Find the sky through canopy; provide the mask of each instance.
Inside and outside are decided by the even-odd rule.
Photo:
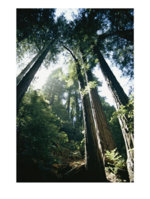
[[[65,62],[65,58],[62,52],[58,57],[57,63],[56,64],[52,63],[50,63],[50,65],[48,69],[47,69],[42,65],[39,70],[35,76],[34,80],[33,80],[31,86],[32,84],[33,89],[41,89],[44,84],[45,84],[48,77],[52,71],[60,67],[62,67],[63,72],[67,72],[67,67]],[[97,77],[100,82],[102,82],[102,87],[99,87],[100,95],[104,97],[106,97],[106,101],[111,105],[115,105],[112,95],[107,86],[101,71],[99,67],[97,67],[99,66],[95,67],[94,72],[95,76]],[[131,86],[133,89],[133,82],[127,77],[122,77],[121,70],[119,70],[116,66],[112,65],[111,61],[107,59],[106,58],[107,63],[108,63],[117,79],[121,85],[124,89],[128,96]],[[64,14],[65,18],[69,21],[73,20],[74,16],[78,14],[78,9],[73,9],[69,8],[65,9],[66,8],[62,9],[58,8],[60,9],[56,9],[56,20],[60,15]],[[21,65],[24,63],[24,68],[32,59],[28,53],[22,61]],[[18,75],[23,68],[23,67],[18,67],[17,72]]]

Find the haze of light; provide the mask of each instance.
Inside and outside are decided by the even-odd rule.
[[[42,64],[39,70],[36,74],[34,79],[31,84],[31,85],[35,90],[37,89],[41,89],[44,84],[45,84],[48,77],[52,71],[60,67],[62,67],[63,72],[66,73],[67,71],[67,67],[65,63],[64,62],[64,57],[61,52],[61,54],[58,57],[57,63],[56,64],[50,63],[50,65],[48,69],[46,69]],[[100,69],[101,68],[97,66],[94,70],[94,73],[98,80],[102,82],[102,87],[99,87],[98,89],[100,93],[101,96],[106,97],[106,101],[111,105],[115,105],[112,95],[108,88],[102,73]],[[133,82],[129,81],[130,80],[126,77],[121,77],[121,72],[117,67],[113,66],[112,66],[111,62],[107,59],[106,60],[107,62],[111,68],[114,74],[126,93],[129,94],[129,90],[130,86],[133,86]],[[71,9],[67,8],[69,9],[56,9],[56,17],[60,17],[59,16],[64,13],[65,16],[68,21],[74,20],[73,19],[73,13],[76,15],[78,13],[78,9]],[[24,59],[21,63],[25,63],[24,66],[28,64],[32,59],[31,60],[30,55],[26,54]],[[18,73],[17,71],[18,75],[23,68],[21,66],[21,69],[18,68]]]

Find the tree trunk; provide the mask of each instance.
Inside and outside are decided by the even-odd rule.
[[[21,72],[17,77],[17,86],[21,80],[29,70],[35,62],[36,60],[37,62],[37,60],[45,49],[44,47],[43,50],[39,51],[38,53],[31,61]]]
[[[109,88],[112,94],[115,101],[117,110],[119,109],[121,105],[125,106],[127,105],[129,101],[128,97],[125,93],[123,89],[120,85],[116,78],[109,67],[100,51],[99,52],[98,46],[95,46],[93,50],[94,50],[94,52],[97,56],[99,60],[100,66],[101,69],[106,81]],[[127,123],[128,118],[119,116],[121,117],[118,118],[120,123],[124,139],[127,153],[127,165],[130,181],[133,182],[134,174],[134,168],[133,149],[134,145],[133,140],[133,135],[129,130]]]
[[[115,148],[115,144],[111,133],[106,119],[105,113],[103,111],[99,95],[98,96],[97,88],[89,88],[89,94],[92,107],[93,117],[95,118],[95,122],[98,130],[99,137],[101,141],[101,143],[103,150],[104,155],[106,151],[107,150],[111,151]],[[89,81],[94,81],[93,78],[92,74],[90,70],[86,71],[85,70],[85,74],[87,83],[87,85]]]
[[[25,93],[34,77],[36,73],[41,65],[47,54],[50,49],[51,45],[54,42],[50,42],[52,43],[48,44],[46,48],[37,60],[33,65],[31,69],[30,69],[19,83],[17,86],[17,110],[19,107],[19,105]]]
[[[92,178],[92,175],[95,181],[99,180],[103,182],[107,181],[106,180],[106,178],[104,166],[104,158],[100,141],[97,138],[97,133],[96,131],[92,113],[88,94],[82,95],[82,93],[81,92],[82,105],[83,111],[83,115],[85,131],[86,149],[86,167]],[[79,75],[80,67],[78,64],[77,69],[78,67],[77,71],[80,91],[85,89],[85,85],[81,73],[81,71]]]
[[[75,97],[74,95],[75,99],[75,103],[76,113],[76,121],[75,125],[78,127],[80,124],[80,115],[79,104],[78,97],[79,99],[78,94],[79,93],[75,92]]]
[[[116,78],[109,67],[100,51],[99,52],[98,46],[95,46],[94,48],[94,52],[97,56],[99,60],[100,66],[101,69],[108,86],[110,89],[115,100],[117,107],[118,108],[121,106],[119,105],[124,105],[124,106],[128,104],[129,100],[127,95],[125,93],[123,89],[120,85]]]
[[[95,118],[94,123],[95,121],[96,130],[97,128],[98,140],[99,138],[102,146],[103,152],[104,155],[106,151],[106,150],[110,150],[109,151],[115,148],[115,144],[111,133],[106,119],[105,114],[102,109],[102,107],[99,95],[98,94],[96,86],[95,88],[89,88],[89,95],[92,108],[93,118]],[[86,76],[86,80],[87,86],[89,82],[93,82],[94,81],[93,76],[91,70],[91,69],[86,70],[84,67],[85,78]],[[80,48],[82,55],[82,57],[84,64],[87,64],[86,58],[84,54],[84,52],[82,48]]]
[[[127,118],[124,118],[120,116],[119,118],[118,116],[119,121],[122,131],[123,136],[125,143],[126,150],[127,154],[127,166],[130,182],[134,182],[134,140],[133,135],[130,131],[129,133],[129,130],[125,122],[125,119]]]
[[[101,146],[98,144],[96,132],[94,123],[88,94],[82,95],[82,91],[81,93],[81,96],[83,112],[84,123],[85,131],[85,160],[86,168],[88,172],[89,178],[92,181],[96,181],[105,182],[107,181],[104,166],[104,159]],[[82,74],[81,73],[81,67],[78,62],[78,61],[73,54],[68,48],[64,46],[71,54],[74,59],[76,64],[76,68],[79,86],[80,91],[84,90],[85,89],[85,85]]]

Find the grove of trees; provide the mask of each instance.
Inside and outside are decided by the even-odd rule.
[[[55,9],[17,9],[17,63],[21,62],[26,53],[30,54],[31,60],[26,65],[17,77],[17,181],[22,182],[134,182],[134,131],[133,96],[128,96],[113,73],[113,71],[107,62],[108,58],[122,73],[122,76],[128,77],[132,81],[134,77],[133,58],[134,42],[134,27],[133,20],[134,16],[133,9],[78,9],[78,13],[72,21],[68,21],[63,14],[57,18],[55,13]],[[60,66],[55,69],[49,76],[44,86],[39,90],[33,90],[31,83],[42,64],[46,67],[53,63],[57,63],[60,53],[64,53],[67,58],[66,67],[67,72],[64,72]],[[98,89],[104,85],[96,78],[93,72],[95,67],[99,67],[115,102],[115,107],[106,102],[105,98],[101,96]]]

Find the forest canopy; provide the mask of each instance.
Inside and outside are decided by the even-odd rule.
[[[17,9],[17,36],[16,40],[17,44],[17,63],[19,72],[17,78],[17,182],[134,182],[134,176],[134,95],[133,90],[134,68],[134,58],[133,54],[134,46],[134,9],[80,9],[68,19],[65,12],[59,15],[57,13],[57,9]],[[34,84],[40,80],[36,76],[41,69],[41,78],[45,79],[42,75],[42,67],[49,68],[46,72],[47,76],[43,85],[39,89],[35,89]],[[100,94],[105,90],[105,85],[114,103],[114,105],[108,103],[108,96]],[[124,80],[128,81],[128,94],[118,80]],[[118,78],[115,72],[114,67],[122,75]]]

